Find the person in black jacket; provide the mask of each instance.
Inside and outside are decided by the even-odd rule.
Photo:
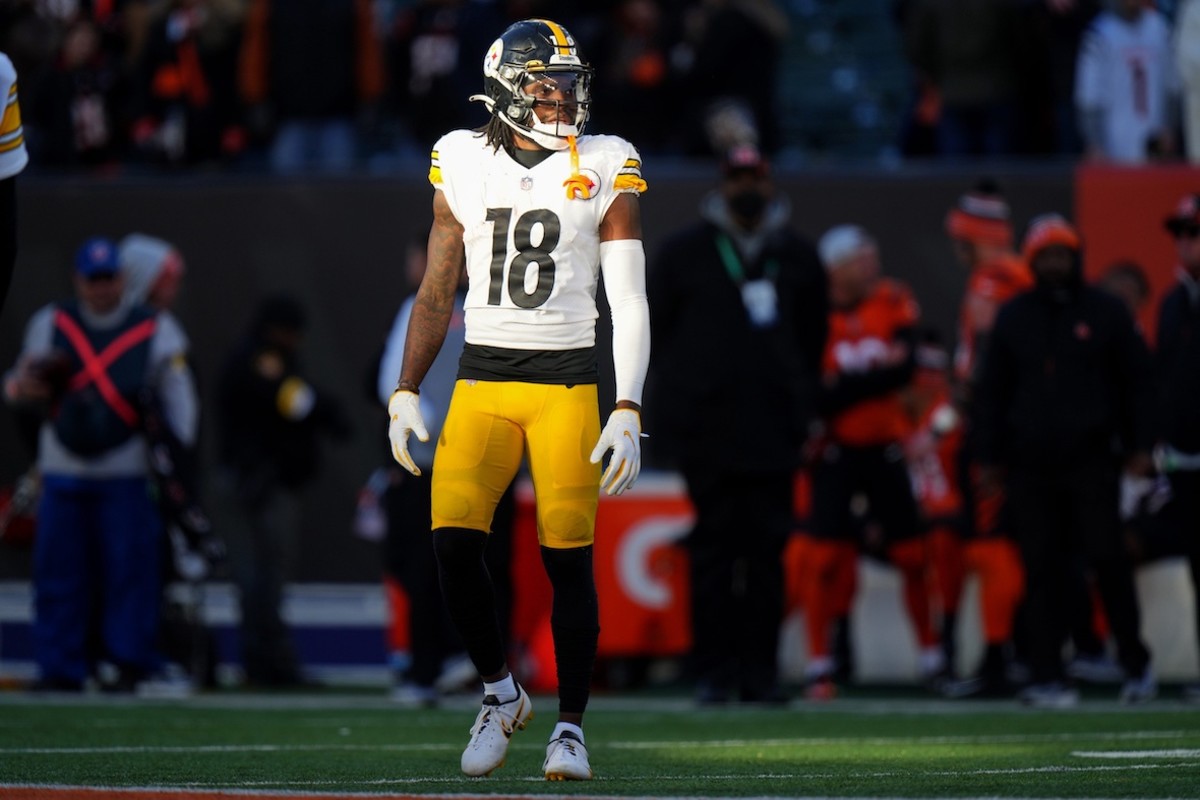
[[[783,700],[777,681],[776,654],[783,607],[782,550],[792,529],[793,481],[811,417],[827,325],[827,281],[812,244],[788,228],[789,205],[774,191],[766,162],[755,148],[742,145],[725,156],[720,189],[703,199],[700,223],[677,234],[663,245],[647,281],[656,351],[652,373],[659,412],[651,425],[659,451],[682,471],[697,517],[687,542],[692,560],[693,656],[699,702]]]
[[[299,301],[283,294],[261,300],[246,336],[228,356],[219,378],[216,413],[219,441],[219,486],[234,513],[225,521],[232,574],[240,593],[242,662],[249,684],[276,687],[302,683],[294,649],[281,614],[284,583],[291,577],[301,519],[301,490],[315,478],[321,463],[321,439],[326,436],[345,438],[350,431],[339,401],[316,388],[303,373],[298,354],[307,318]]]
[[[973,419],[980,470],[978,490],[985,495],[996,490],[1002,477],[1026,571],[1032,683],[1020,696],[1024,703],[1045,707],[1066,707],[1077,703],[1079,694],[1065,683],[1061,649],[1066,635],[1067,576],[1073,564],[1086,563],[1093,573],[1117,644],[1118,656],[1127,677],[1119,696],[1126,703],[1146,701],[1157,693],[1149,653],[1139,635],[1140,615],[1130,559],[1124,549],[1119,514],[1119,477],[1122,469],[1139,476],[1150,470],[1152,382],[1149,355],[1126,307],[1118,298],[1083,282],[1078,231],[1059,215],[1044,215],[1031,221],[1023,251],[1035,275],[1035,289],[1011,300],[1001,309],[983,359],[981,381]]]
[[[1196,414],[1196,399],[1200,394],[1200,192],[1183,197],[1176,210],[1164,224],[1175,240],[1179,259],[1177,285],[1161,300],[1157,331],[1157,374],[1160,397],[1157,418],[1159,425],[1158,465],[1169,477],[1173,498],[1171,519],[1175,523],[1188,559],[1193,586],[1197,593],[1196,608],[1200,610],[1200,414]],[[1200,703],[1200,682],[1184,688],[1185,699]]]

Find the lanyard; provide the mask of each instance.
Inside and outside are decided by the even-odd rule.
[[[718,233],[716,237],[717,248],[727,272],[732,280],[740,287],[747,281],[742,263],[730,238],[723,233]],[[779,265],[772,257],[764,264],[764,277],[774,283],[779,271]]]

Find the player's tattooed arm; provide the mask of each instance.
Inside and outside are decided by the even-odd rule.
[[[433,205],[434,221],[430,231],[427,249],[427,267],[416,297],[405,342],[403,364],[397,388],[416,391],[442,346],[453,310],[455,296],[464,266],[465,255],[462,226],[453,214],[443,192],[435,190]]]

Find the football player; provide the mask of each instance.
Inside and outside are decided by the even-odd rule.
[[[1017,609],[1023,595],[1024,577],[1019,553],[1007,525],[1003,493],[990,486],[986,492],[978,484],[978,470],[971,447],[970,431],[963,432],[957,477],[966,509],[960,542],[942,535],[932,543],[939,573],[952,574],[959,568],[977,576],[980,590],[979,601],[985,649],[982,660],[971,677],[945,686],[948,696],[1009,696],[1012,692],[1008,672]],[[986,177],[961,196],[945,217],[945,230],[957,259],[969,275],[960,308],[958,338],[953,364],[957,412],[964,421],[968,419],[981,358],[1000,306],[1034,286],[1033,274],[1013,249],[1013,232],[1010,207],[997,183]],[[953,642],[962,583],[956,580],[951,588],[959,589],[942,597],[944,609],[943,638]]]
[[[543,562],[554,592],[552,622],[557,664],[559,714],[542,767],[547,780],[592,778],[581,724],[588,698],[599,630],[592,547],[599,488],[614,496],[631,487],[640,472],[640,405],[649,356],[649,321],[638,196],[645,189],[638,150],[619,137],[581,135],[589,114],[591,73],[570,33],[555,21],[532,19],[512,24],[488,49],[483,64],[485,94],[474,96],[492,115],[483,129],[451,131],[435,144],[429,178],[435,188],[427,267],[412,313],[398,385],[389,402],[389,435],[395,460],[415,475],[420,473],[406,447],[410,433],[427,441],[418,389],[444,338],[461,269],[466,269],[469,285],[465,306],[466,343],[452,400],[440,434],[432,472],[432,529],[445,601],[484,684],[484,700],[460,763],[466,775],[485,776],[504,763],[510,736],[533,716],[530,699],[508,668],[483,554],[496,504],[527,452],[537,505],[537,527]],[[602,274],[612,314],[616,404],[601,429],[595,342],[597,282]],[[599,464],[609,449],[613,453],[602,476]]]

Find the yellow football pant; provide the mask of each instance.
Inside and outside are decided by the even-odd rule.
[[[536,503],[539,544],[552,548],[574,548],[593,544],[601,467],[588,459],[600,435],[597,386],[585,385],[564,386],[514,382],[458,380],[437,445],[432,476],[432,528],[455,527],[489,532],[497,502],[519,469],[522,458],[527,452]]]

